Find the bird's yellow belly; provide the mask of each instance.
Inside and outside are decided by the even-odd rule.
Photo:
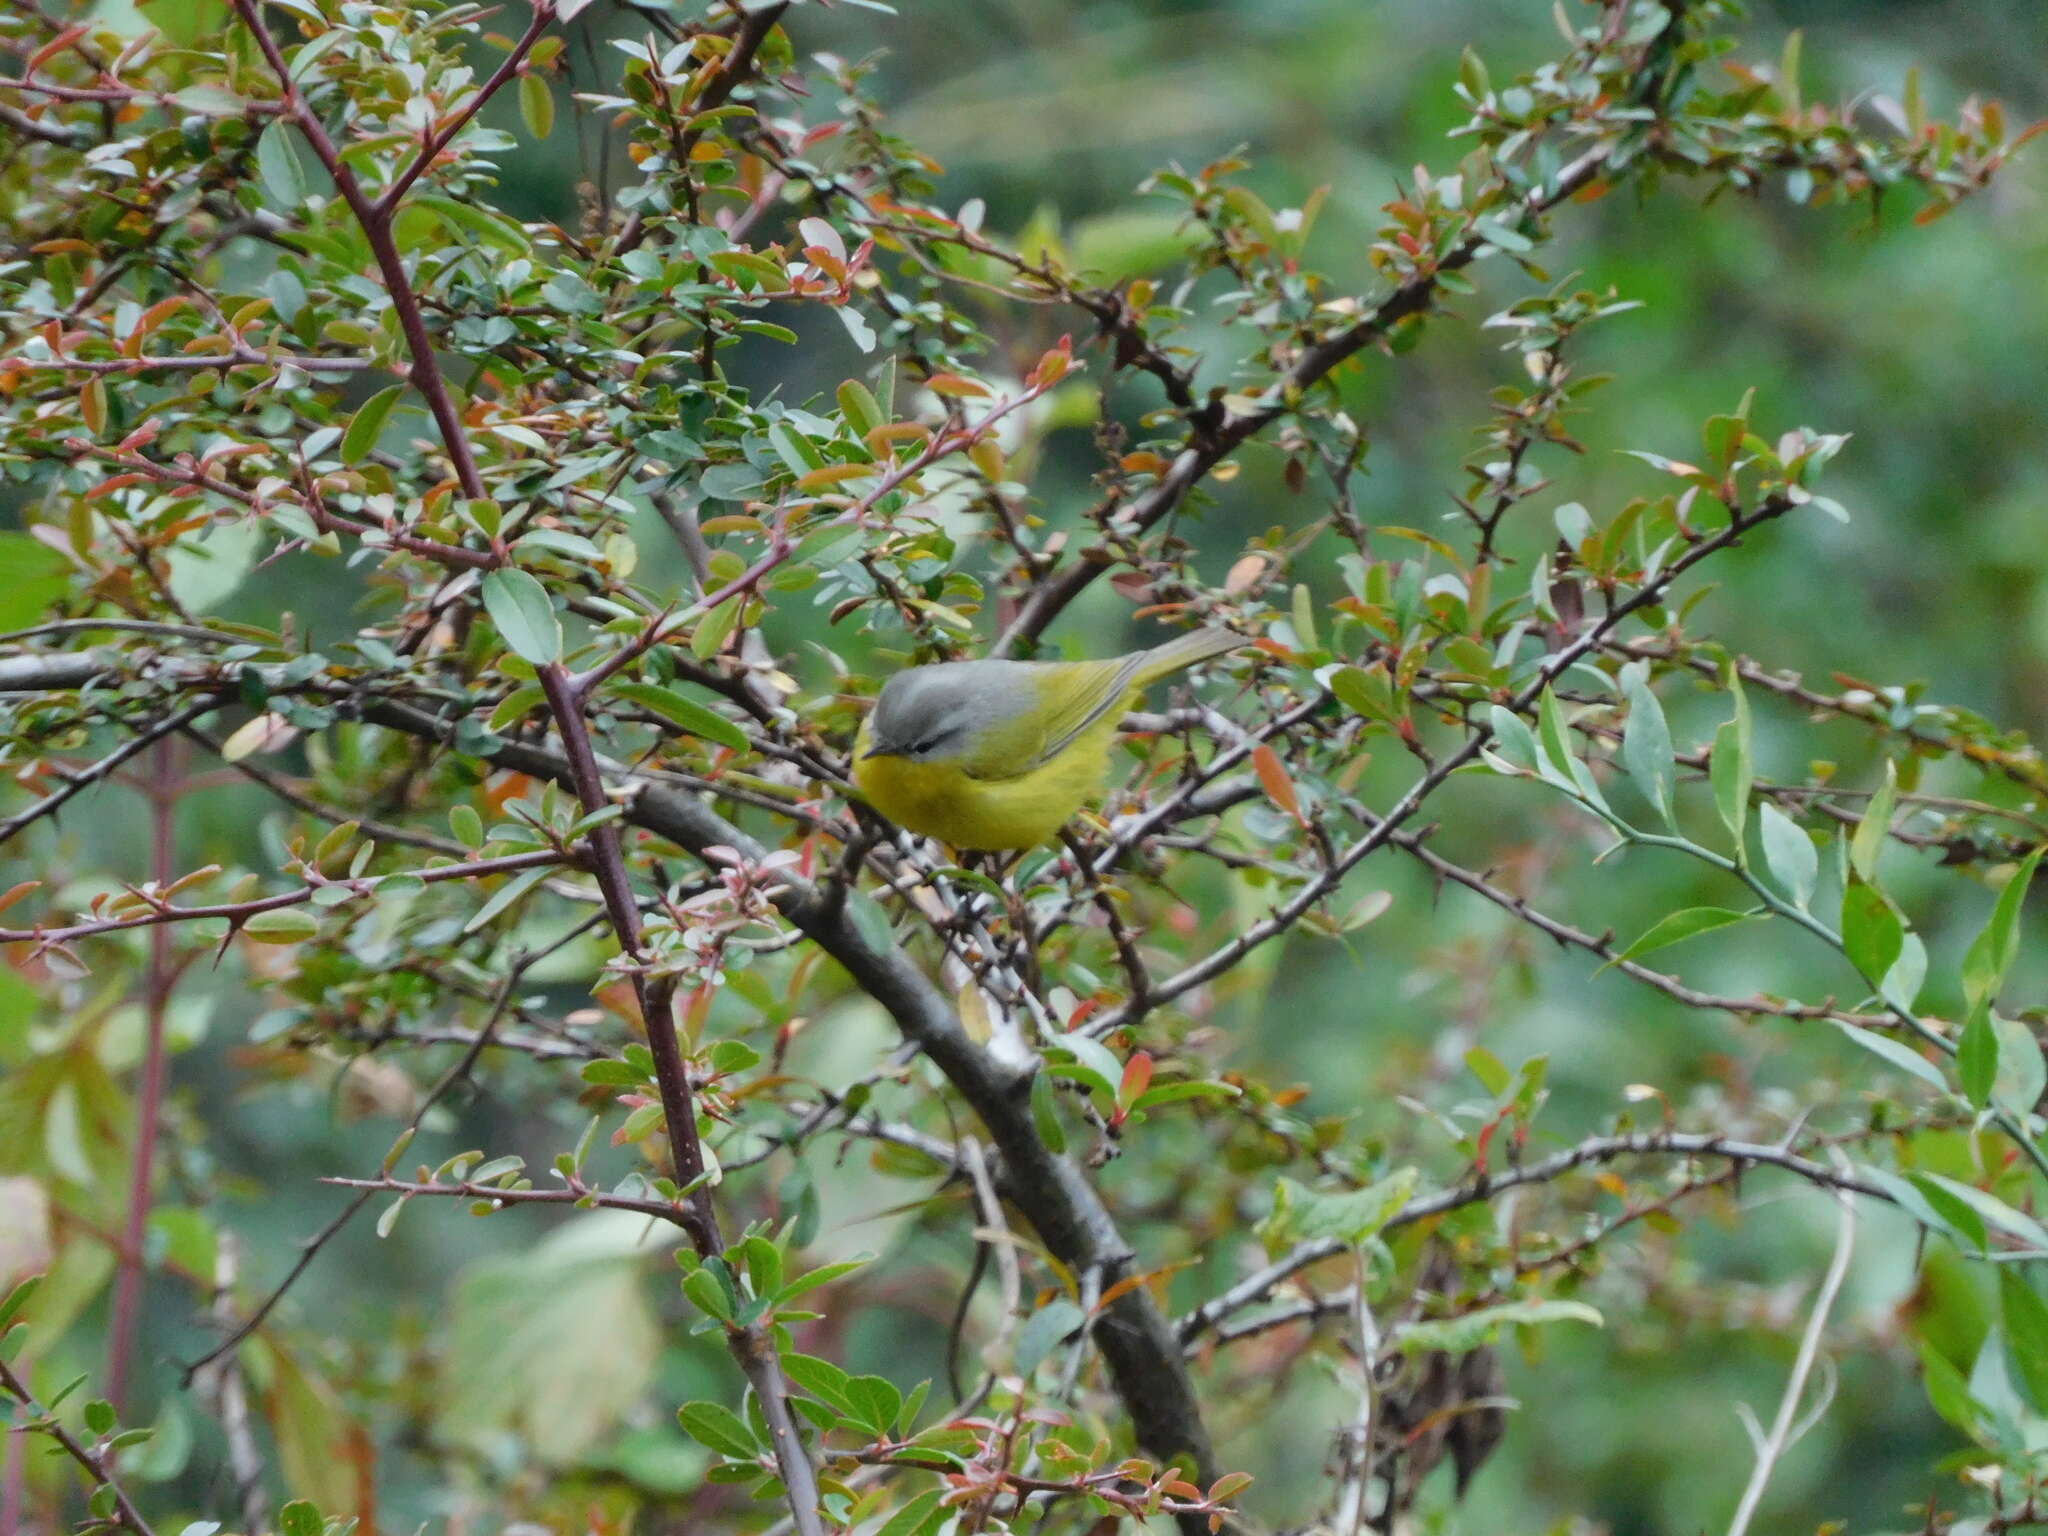
[[[962,849],[1024,850],[1051,839],[1100,787],[1107,771],[1107,731],[1099,742],[1078,742],[1051,761],[1019,777],[994,780],[972,778],[954,765],[889,756],[857,761],[855,779],[872,804],[897,824]]]

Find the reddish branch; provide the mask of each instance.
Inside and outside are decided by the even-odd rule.
[[[142,1248],[152,1197],[154,1154],[160,1128],[166,1069],[165,1029],[169,1004],[177,976],[169,924],[160,922],[151,929],[145,984],[146,1039],[125,1230],[119,1253],[119,1274],[110,1328],[107,1395],[118,1411],[125,1410],[130,1359],[140,1311],[143,1276]],[[151,879],[156,890],[168,889],[175,879],[175,813],[179,790],[176,741],[166,737],[155,745],[147,788],[151,829]]]
[[[329,172],[364,233],[388,291],[411,358],[411,382],[427,402],[465,498],[484,499],[487,491],[460,416],[439,365],[416,293],[393,238],[393,223],[403,192],[463,126],[513,74],[555,10],[552,0],[536,3],[534,21],[510,60],[474,96],[447,132],[423,146],[418,160],[373,204],[296,88],[282,54],[260,18],[258,0],[234,0],[238,11],[270,63],[290,113]],[[590,830],[586,839],[613,929],[629,964],[657,1074],[672,1159],[686,1195],[683,1223],[699,1252],[710,1257],[724,1248],[710,1193],[687,1073],[678,1044],[673,1013],[674,980],[646,969],[638,915],[616,823],[607,821]],[[727,1345],[750,1382],[767,1421],[798,1536],[823,1536],[816,1479],[786,1401],[778,1357],[767,1329],[759,1324],[727,1327]],[[587,814],[608,806],[577,684],[563,665],[551,663],[540,669],[540,681],[564,745],[570,781]]]
[[[243,901],[197,906],[178,906],[156,894],[154,887],[128,887],[129,896],[143,903],[147,910],[137,914],[56,927],[0,928],[0,943],[26,942],[41,948],[121,931],[206,919],[225,919],[237,929],[256,915],[309,902],[321,889],[342,888],[361,898],[373,895],[380,877],[369,876],[326,879],[309,870],[307,883],[298,889]],[[424,868],[405,872],[429,884],[474,878],[572,862],[571,855],[552,850],[538,850],[455,864]]]

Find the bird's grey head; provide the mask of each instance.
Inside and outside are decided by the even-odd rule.
[[[986,721],[996,700],[988,686],[997,679],[981,676],[981,670],[998,663],[941,664],[912,668],[892,676],[879,695],[872,717],[871,742],[867,756],[902,756],[916,761],[959,753]]]

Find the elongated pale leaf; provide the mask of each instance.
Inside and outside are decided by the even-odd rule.
[[[1722,724],[1716,732],[1710,755],[1710,777],[1717,809],[1732,838],[1737,862],[1746,862],[1746,828],[1753,773],[1747,731],[1742,720],[1732,720]]]
[[[463,932],[467,934],[482,928],[513,905],[547,878],[554,871],[543,866],[521,872],[503,884],[465,925]]]
[[[1844,950],[1851,961],[1874,986],[1882,981],[1900,955],[1905,929],[1897,913],[1878,889],[1852,876],[1844,895],[1841,919]]]
[[[342,437],[340,452],[345,463],[354,464],[367,455],[376,445],[385,425],[404,392],[406,386],[394,385],[373,395],[358,408]]]
[[[739,726],[707,707],[673,690],[650,684],[626,682],[613,685],[612,692],[658,714],[685,732],[737,751],[747,749],[748,739]]]
[[[1940,1091],[1948,1092],[1949,1084],[1939,1069],[1903,1042],[1868,1029],[1839,1020],[1830,1020],[1834,1025],[1856,1043],[1893,1066],[1908,1073]]]
[[[1965,1093],[1974,1107],[1982,1109],[1990,1100],[1999,1067],[1999,1038],[1992,1025],[1988,1006],[1980,1005],[1972,1009],[1958,1042],[1957,1063],[1959,1077]]]
[[[1962,970],[1965,992],[1972,1004],[1994,1000],[2017,953],[2020,916],[2024,900],[2044,851],[2038,848],[2026,858],[2002,888],[1992,916],[1967,953]]]
[[[544,587],[531,574],[510,567],[488,572],[480,586],[486,610],[508,646],[519,656],[538,665],[558,661],[563,643],[561,625]]]
[[[1662,705],[1648,684],[1646,667],[1638,663],[1621,669],[1621,685],[1630,705],[1623,740],[1623,764],[1638,789],[1669,826],[1673,820],[1675,802],[1676,770],[1672,741]]]
[[[307,181],[296,139],[299,129],[287,119],[281,117],[273,120],[258,139],[256,154],[258,170],[265,189],[276,203],[285,210],[296,211],[307,195]]]
[[[1808,909],[1816,887],[1818,872],[1818,853],[1809,834],[1774,805],[1767,803],[1760,808],[1760,834],[1767,869],[1793,904],[1802,910]]]
[[[1896,805],[1897,789],[1896,766],[1887,760],[1884,781],[1867,806],[1862,820],[1851,839],[1850,860],[1852,869],[1865,881],[1874,881],[1879,857],[1889,833],[1890,822]]]
[[[1643,955],[1697,936],[1749,920],[1754,914],[1713,907],[1695,907],[1669,914],[1636,939],[1618,958],[1633,960]]]

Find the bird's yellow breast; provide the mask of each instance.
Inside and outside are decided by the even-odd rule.
[[[898,825],[961,849],[1023,850],[1050,840],[1102,785],[1108,770],[1108,748],[1117,728],[1115,711],[1048,761],[1010,778],[972,777],[953,760],[916,760],[901,756],[864,756],[871,739],[864,725],[855,753],[853,773],[857,785],[874,806]]]

